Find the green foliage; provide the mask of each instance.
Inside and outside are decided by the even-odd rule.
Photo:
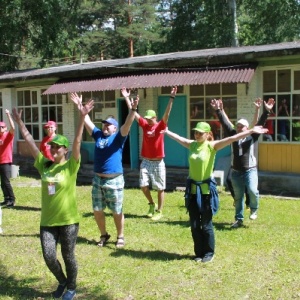
[[[144,216],[148,209],[147,201],[139,189],[126,189],[124,209],[125,217],[125,248],[117,250],[114,245],[116,234],[112,214],[107,210],[107,228],[112,237],[107,246],[101,249],[94,244],[99,238],[99,232],[95,222],[91,208],[91,186],[77,186],[79,209],[82,217],[76,251],[79,268],[78,277],[77,300],[123,300],[136,299],[153,300],[157,299],[184,300],[212,299],[225,300],[252,299],[256,300],[279,299],[299,299],[299,253],[300,241],[298,236],[299,222],[298,213],[299,199],[287,199],[265,196],[261,198],[258,220],[252,222],[248,218],[249,212],[245,212],[245,227],[235,230],[230,229],[230,225],[233,220],[234,210],[231,197],[225,191],[220,194],[221,207],[214,220],[216,239],[216,253],[214,261],[209,264],[196,263],[192,260],[193,254],[193,245],[186,210],[183,206],[183,192],[166,192],[164,216],[160,221],[154,222]],[[4,235],[0,236],[0,300],[51,299],[50,294],[56,287],[56,280],[47,268],[42,257],[39,235],[40,203],[40,188],[35,186],[37,181],[21,177],[12,180],[17,199],[17,206],[13,209],[3,209],[3,223]]]
[[[220,47],[228,47],[235,44],[236,39],[235,32],[236,24],[238,29],[237,38],[240,46],[251,45],[269,44],[299,39],[300,27],[300,2],[295,0],[181,0],[31,0],[1,0],[0,5],[0,72],[35,67],[44,67],[55,64],[62,64],[74,62],[107,59],[124,58],[133,55],[135,56]]]

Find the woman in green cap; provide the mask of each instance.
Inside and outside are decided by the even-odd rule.
[[[205,263],[213,261],[215,250],[215,242],[214,231],[212,221],[212,216],[218,211],[219,201],[216,186],[216,182],[212,176],[215,157],[217,151],[236,141],[254,133],[261,134],[269,131],[261,126],[256,126],[239,134],[219,140],[214,140],[210,125],[205,122],[198,122],[194,129],[194,140],[182,137],[166,129],[165,134],[183,146],[189,149],[189,175],[187,181],[185,195],[185,204],[189,213],[192,237],[194,243],[195,261]]]
[[[77,175],[80,165],[80,147],[84,125],[84,117],[93,109],[94,101],[90,100],[85,106],[77,106],[80,114],[78,127],[74,139],[70,159],[65,158],[68,152],[69,142],[65,136],[57,135],[49,142],[53,161],[45,158],[36,145],[34,139],[27,129],[21,118],[22,110],[19,113],[14,107],[13,112],[13,118],[18,125],[21,133],[29,148],[32,155],[35,160],[34,165],[41,176],[42,193],[41,198],[41,206],[40,237],[44,260],[49,269],[56,278],[59,284],[56,290],[51,294],[55,298],[62,298],[64,300],[70,300],[74,298],[76,294],[77,263],[75,257],[75,248],[79,227],[79,221],[80,217],[78,212],[76,194],[76,181]],[[66,274],[64,272],[60,263],[57,258],[57,246],[60,240],[62,256],[65,264]],[[65,288],[67,290],[64,294]]]

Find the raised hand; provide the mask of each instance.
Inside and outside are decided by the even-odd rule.
[[[252,128],[253,132],[253,133],[262,134],[267,133],[268,131],[268,129],[266,128],[261,127],[263,126],[255,126]]]
[[[73,103],[77,105],[77,106],[79,110],[82,106],[82,94],[81,96],[77,96],[79,95],[75,92],[76,93],[72,93],[70,94],[70,98],[73,102]]]
[[[261,98],[258,98],[253,102],[256,107],[259,108],[260,108],[263,102]]]
[[[16,108],[13,108],[12,111],[12,115],[13,119],[17,124],[20,120],[21,122],[22,110],[22,109],[18,112]]]
[[[177,92],[177,86],[173,86],[171,92],[171,96],[174,97],[176,96]]]
[[[127,90],[124,86],[121,90],[121,92],[124,98],[131,96],[130,95],[130,88],[127,92]]]
[[[275,103],[275,100],[273,98],[269,98],[267,103],[265,100],[264,103],[265,109],[269,111],[269,113],[272,109]]]

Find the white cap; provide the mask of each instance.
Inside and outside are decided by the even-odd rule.
[[[249,127],[249,124],[247,120],[243,118],[239,119],[237,122],[237,124],[240,124],[244,126]]]

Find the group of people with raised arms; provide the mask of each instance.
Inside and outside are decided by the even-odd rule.
[[[77,205],[76,192],[76,179],[80,164],[80,148],[84,126],[95,141],[94,162],[94,176],[92,186],[92,203],[95,220],[100,232],[99,248],[105,246],[111,236],[107,231],[104,210],[108,207],[112,212],[117,234],[115,245],[118,249],[125,246],[123,209],[124,183],[122,157],[124,145],[132,124],[135,119],[143,130],[142,159],[140,170],[140,187],[149,204],[147,216],[158,221],[162,216],[166,178],[164,159],[164,134],[189,149],[189,173],[186,184],[185,203],[189,214],[192,236],[194,243],[195,261],[209,262],[213,260],[215,251],[215,239],[212,218],[219,208],[219,202],[215,179],[212,176],[216,152],[229,144],[233,144],[233,170],[232,181],[235,194],[236,220],[234,228],[241,226],[243,218],[243,195],[246,188],[250,194],[251,219],[257,218],[258,200],[258,193],[255,183],[256,161],[252,158],[253,148],[259,135],[268,132],[262,126],[267,117],[267,113],[273,106],[275,100],[269,99],[268,103],[264,102],[266,110],[258,121],[258,126],[250,128],[243,122],[238,121],[235,129],[225,119],[221,100],[213,100],[212,104],[228,137],[220,140],[213,140],[210,124],[203,122],[198,122],[194,129],[194,139],[188,139],[175,134],[167,125],[173,102],[177,92],[177,87],[172,87],[169,101],[162,119],[158,122],[155,111],[149,109],[142,118],[137,111],[139,97],[130,98],[130,92],[125,87],[121,90],[129,110],[126,120],[120,128],[116,119],[110,117],[102,121],[102,127],[98,128],[90,119],[89,112],[94,108],[94,101],[90,100],[83,104],[82,97],[73,92],[69,97],[77,107],[79,114],[79,120],[70,156],[68,160],[69,140],[64,136],[56,134],[49,140],[51,159],[43,156],[22,120],[22,111],[13,110],[12,115],[35,160],[34,165],[40,174],[42,183],[41,192],[41,207],[40,236],[43,256],[47,266],[58,281],[57,289],[52,294],[54,298],[73,299],[76,294],[77,265],[75,257],[75,248],[80,218]],[[66,271],[64,271],[57,257],[57,244],[59,240]],[[158,190],[158,206],[156,206],[149,189],[150,184]]]

